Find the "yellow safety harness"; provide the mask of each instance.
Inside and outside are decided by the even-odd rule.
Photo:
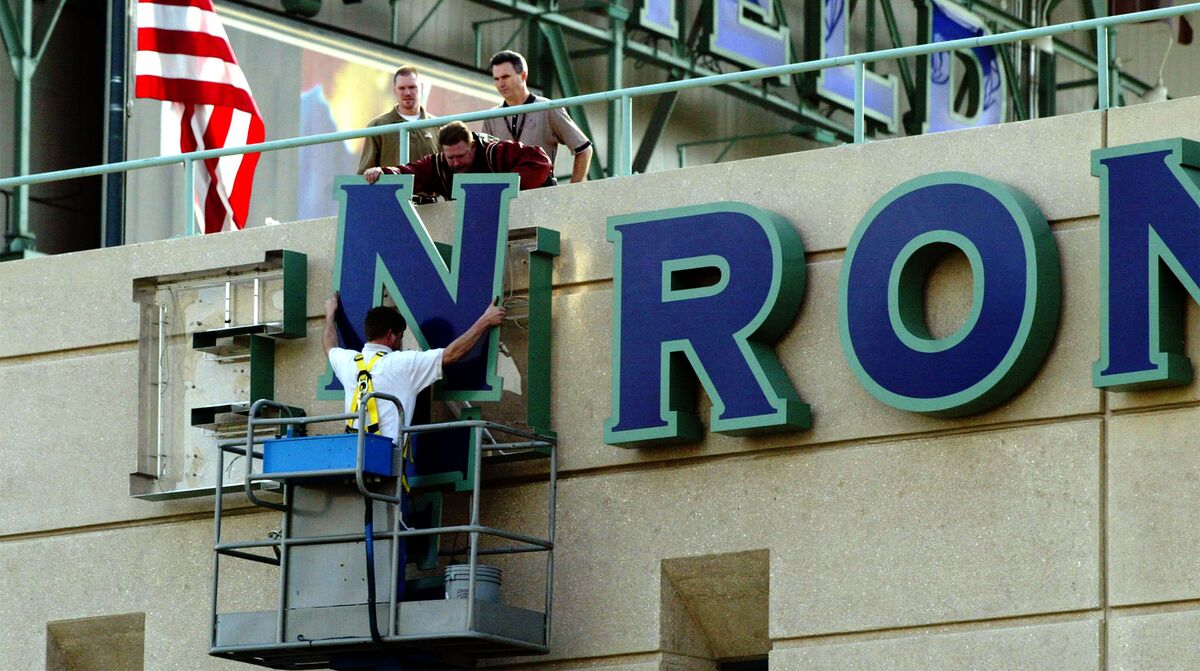
[[[354,360],[358,369],[356,381],[356,392],[353,398],[350,411],[357,414],[362,397],[374,392],[371,370],[375,364],[384,356],[385,352],[376,352],[369,362],[365,362],[364,357],[361,353],[355,356]],[[366,429],[367,433],[379,433],[380,429],[377,402],[375,398],[371,398],[366,401],[366,411],[368,423]],[[355,418],[347,420],[347,428],[351,431],[357,430],[355,426]]]
[[[381,351],[374,354],[370,361],[366,361],[361,353],[355,356],[354,360],[358,369],[356,381],[356,391],[351,404],[351,412],[357,414],[361,400],[365,396],[374,392],[373,381],[371,374],[371,369],[386,353]],[[367,426],[366,433],[379,434],[380,428],[377,400],[371,397],[366,402]],[[409,436],[405,434],[401,451],[401,482],[405,493],[410,491],[405,466],[410,458]],[[355,425],[355,419],[348,419],[346,432],[357,432]]]

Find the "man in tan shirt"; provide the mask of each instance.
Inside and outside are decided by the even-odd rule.
[[[563,143],[574,155],[571,183],[581,182],[586,179],[593,152],[591,143],[562,107],[551,110],[487,119],[483,123],[483,132],[503,140],[514,140],[526,145],[539,146],[545,151],[551,162],[555,161],[558,145]],[[528,75],[526,61],[521,54],[511,51],[502,51],[492,56],[491,65],[494,82],[505,102],[497,108],[549,100],[544,97],[532,95],[529,91],[526,82]]]
[[[406,65],[399,68],[393,76],[393,91],[397,103],[390,111],[373,119],[367,124],[368,128],[414,120],[434,118],[420,105],[421,93],[421,82],[418,72],[414,66]],[[400,165],[398,133],[390,133],[365,138],[357,172],[362,175],[368,168]],[[416,161],[439,150],[436,139],[436,127],[409,131],[409,153],[408,162]]]

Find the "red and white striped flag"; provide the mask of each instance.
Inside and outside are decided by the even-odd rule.
[[[138,0],[137,19],[136,96],[173,102],[181,121],[181,152],[237,146],[262,142],[265,137],[263,121],[248,84],[210,0]],[[205,233],[243,228],[246,222],[254,174],[259,155],[255,153],[205,160],[203,170],[195,171],[194,214],[203,220]]]

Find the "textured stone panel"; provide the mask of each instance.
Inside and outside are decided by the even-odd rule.
[[[555,577],[554,657],[570,657],[653,651],[660,645],[660,560],[770,548],[770,635],[772,639],[1095,608],[1099,603],[1099,422],[1089,420],[938,438],[791,451],[630,472],[571,477],[560,482]],[[488,524],[533,531],[540,522],[525,515],[538,507],[544,484],[499,489],[483,510]],[[521,579],[535,584],[532,572]]]
[[[145,669],[242,669],[243,665],[208,657],[209,588],[212,562],[212,521],[198,521],[102,531],[0,543],[0,594],[0,669],[45,669],[45,631],[47,622],[130,613],[145,613]],[[250,597],[251,590],[275,596],[277,583],[256,566],[239,579],[232,579],[230,586],[242,595],[228,603],[229,609],[265,609],[271,604]],[[260,523],[253,517],[230,521],[230,533],[248,533]]]
[[[1200,140],[1200,134],[1196,131],[1195,120],[1200,114],[1200,95],[1152,104],[1141,104],[1107,110],[1106,131],[1106,146],[1111,147],[1178,137]]]
[[[1200,647],[1195,644],[1200,635],[1200,612],[1192,610],[1183,612],[1169,612],[1131,616],[1116,615],[1109,624],[1108,643],[1109,670],[1117,671],[1163,671],[1200,668]]]
[[[135,278],[262,262],[265,250],[288,249],[308,254],[308,314],[323,314],[323,303],[329,293],[336,228],[330,219],[317,221],[258,228],[185,239],[174,239],[0,264],[0,305],[4,305],[4,314],[20,320],[6,319],[0,326],[0,358],[137,340],[138,334],[138,306],[132,299],[132,282]]]
[[[1109,596],[1114,606],[1200,598],[1200,512],[1200,453],[1196,450],[1195,428],[1200,419],[1200,409],[1190,408],[1113,417],[1108,428],[1108,504]]]
[[[777,647],[770,655],[771,671],[870,671],[881,669],[892,671],[922,671],[974,669],[1003,669],[1010,671],[1055,669],[1059,671],[1093,671],[1098,667],[1100,655],[1099,626],[1095,621],[1076,622],[971,631],[959,633],[929,634],[850,642],[824,642],[794,647]]]

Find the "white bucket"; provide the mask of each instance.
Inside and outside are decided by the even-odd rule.
[[[502,577],[501,569],[489,566],[476,564],[476,583],[475,596],[476,600],[500,603],[499,594]],[[466,564],[448,565],[444,572],[445,582],[445,593],[447,599],[464,599],[468,598],[470,566]]]

